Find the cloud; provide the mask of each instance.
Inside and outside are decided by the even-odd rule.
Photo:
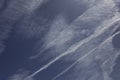
[[[54,46],[57,48],[57,50],[60,49],[59,52],[60,51],[66,50],[65,49],[70,45],[66,44],[70,42],[75,42],[70,40],[74,40],[72,39],[77,40],[79,41],[83,39],[85,35],[86,36],[90,36],[93,33],[97,26],[99,26],[104,21],[111,17],[111,15],[113,16],[116,12],[113,11],[113,9],[114,5],[115,7],[114,2],[110,1],[111,2],[106,2],[106,0],[104,0],[99,3],[95,5],[91,8],[90,8],[81,15],[76,19],[74,21],[71,25],[66,24],[66,20],[65,22],[64,18],[58,17],[55,19],[51,25],[50,29],[44,41],[45,42],[44,46],[45,45],[43,50],[42,51],[37,50],[37,55],[31,57],[31,59],[35,58],[34,59],[39,57],[41,53],[45,51],[47,49]],[[57,47],[62,47],[60,48]],[[63,49],[64,50],[60,50],[62,49]],[[56,54],[51,54],[54,55]],[[40,26],[39,28],[41,28]],[[94,1],[93,2],[94,4]],[[33,33],[34,35],[34,32]]]
[[[110,67],[106,65],[109,65],[106,63],[110,61],[107,61],[111,59],[111,57],[108,59],[109,58],[105,59],[104,60],[105,56],[107,57],[107,55],[103,55],[105,54],[104,51],[100,49],[104,47],[104,49],[108,50],[112,50],[114,51],[112,51],[113,53],[117,51],[113,50],[112,47],[111,45],[109,48],[109,49],[108,48],[106,49],[106,45],[111,44],[112,38],[116,35],[120,33],[120,32],[117,33],[109,37],[97,46],[91,50],[83,56],[79,58],[72,64],[67,68],[52,79],[52,80],[56,80],[58,78],[63,75],[72,68],[79,63],[83,62],[85,63],[81,66],[85,65],[83,66],[88,66],[89,68],[89,64],[93,64],[94,63],[90,61],[90,59],[94,58],[89,56],[93,55],[94,56],[95,55],[97,60],[99,58],[103,59],[102,65],[101,65],[103,69],[104,76],[103,77],[105,77],[105,79],[103,80],[110,80],[108,79],[109,75],[106,70],[104,72],[104,68],[107,67],[107,68]],[[116,58],[116,57],[113,58],[115,59],[112,58],[113,61],[110,62],[114,62]],[[117,52],[118,53],[114,56],[117,56],[119,55],[119,52]],[[96,80],[95,74],[93,80]],[[78,69],[79,69],[81,65],[79,65]],[[104,53],[104,54],[101,54],[101,52]],[[101,76],[102,78],[102,76],[103,75],[98,75]],[[110,53],[105,53],[108,54]]]
[[[89,42],[92,41],[96,43],[97,39],[98,40],[97,38],[101,39],[101,37],[98,37],[104,35],[105,38],[105,35],[108,31],[110,34],[110,31],[115,27],[111,25],[115,24],[118,20],[119,22],[120,18],[119,19],[118,15],[117,15],[111,19],[106,21],[96,29],[95,33],[82,41],[81,41],[78,43],[69,48],[66,52],[57,57],[52,61],[43,67],[38,70],[29,76],[32,77],[33,77],[37,74],[43,70],[47,68],[51,65],[56,61],[64,56],[65,56],[73,52],[74,53],[77,49],[82,48],[84,44],[88,44],[88,46],[96,45],[97,44],[91,43]],[[52,79],[54,80],[65,73],[67,71],[76,64],[82,60],[84,65],[86,64],[84,63],[89,64],[87,63],[88,61],[89,63],[89,59],[92,59],[90,58],[92,57],[88,55],[92,55],[96,54],[97,58],[98,60],[98,58],[102,58],[102,59],[100,59],[104,61],[100,63],[103,63],[106,58],[104,60],[103,58],[107,56],[108,55],[104,55],[104,54],[102,55],[104,56],[100,55],[101,53],[98,51],[104,51],[100,49],[103,48],[107,50],[108,49],[106,45],[107,42],[107,45],[110,40],[111,42],[112,37],[116,35],[115,33],[114,35],[105,40],[104,42],[100,43],[102,45],[99,45],[99,46],[92,49],[92,50],[90,49],[92,51],[87,51],[89,52],[84,54],[86,55],[83,56],[70,66],[64,71],[59,74],[54,78]],[[109,74],[108,73],[106,74],[107,73],[103,71],[103,73],[105,73],[104,76],[104,77],[106,76],[107,78]],[[110,48],[109,50],[114,50],[112,49],[111,49],[112,47],[113,46],[108,47]],[[87,58],[85,57],[90,57],[88,60],[84,60]],[[95,75],[94,77],[90,78],[92,79],[96,79]],[[97,48],[98,52],[94,52]],[[100,74],[96,75],[96,76],[100,76],[98,75]],[[106,35],[109,36],[109,34]],[[86,50],[90,48],[86,47],[88,48]],[[80,67],[80,66],[81,65],[77,66]],[[102,65],[103,69],[104,69],[104,68]],[[91,63],[92,65],[92,62],[90,62]],[[100,54],[98,54],[99,52]],[[103,56],[101,57],[99,56],[101,56]],[[75,75],[77,75],[76,73]],[[106,24],[107,23],[109,24]],[[111,60],[111,57],[110,58]]]
[[[15,25],[17,25],[19,21],[20,19],[21,21],[21,17],[23,20],[22,16],[26,15],[24,14],[29,14],[35,10],[37,8],[41,6],[39,5],[43,5],[41,4],[47,1],[47,0],[42,1],[44,0],[25,0],[27,1],[21,0],[12,0],[8,2],[8,4],[1,13],[0,18],[1,18],[0,23],[0,52],[1,54],[4,49],[5,49],[4,40],[8,38],[10,35],[9,35],[13,28],[15,28]],[[0,5],[4,5],[4,2],[0,4]]]
[[[113,9],[114,5],[114,3],[110,2],[106,2],[106,0],[105,0],[102,5],[98,4],[96,8],[96,5],[95,7],[91,9],[86,12],[84,13],[86,14],[81,15],[77,21],[79,21],[84,20],[86,23],[86,19],[88,22],[90,19],[90,23],[91,21],[93,22],[95,20],[99,20],[103,23],[100,24],[100,26],[95,26],[98,27],[94,29],[96,29],[94,33],[95,34],[93,34],[86,38],[82,40],[81,40],[78,42],[72,45],[65,51],[56,57],[51,61],[47,64],[33,73],[32,76],[35,76],[37,74],[50,66],[55,62],[61,58],[67,55],[71,54],[81,47],[85,44],[90,43],[88,42],[98,37],[103,34],[104,35],[103,33],[105,32],[112,27],[113,27],[112,25],[118,21],[120,20],[119,15],[114,16],[112,19],[108,19],[108,16],[106,19],[105,15],[107,14],[108,15],[110,14],[111,16],[111,10]],[[108,14],[107,11],[104,10],[104,8],[108,10]],[[115,15],[116,11],[115,13],[114,11],[112,15]],[[104,19],[101,19],[101,15],[103,18]],[[55,33],[53,31],[51,32]],[[54,35],[53,33],[52,37]],[[92,15],[90,14],[93,13]],[[109,17],[111,18],[110,15]],[[63,26],[65,27],[64,24]],[[106,5],[107,3],[107,7]],[[75,25],[74,27],[76,27]],[[53,30],[55,29],[51,29]],[[99,10],[101,11],[98,11]],[[107,23],[109,24],[106,24]]]
[[[23,70],[9,77],[8,80],[35,80],[32,78],[28,77],[29,71],[25,71],[25,69],[23,72]]]
[[[115,12],[113,11],[114,3],[110,0],[110,2],[108,2],[105,0],[104,0],[103,5],[99,4],[93,7],[88,10],[82,15],[75,20],[75,21],[71,24],[75,26],[73,26],[66,24],[66,22],[62,19],[58,18],[57,20],[53,21],[53,23],[48,32],[48,34],[45,39],[45,48],[44,50],[53,46],[55,46],[55,48],[59,48],[56,50],[59,50],[60,47],[65,46],[66,48],[65,43],[68,41],[74,39],[75,34],[74,27],[81,25],[83,21],[85,24],[89,24],[92,26],[86,26],[88,27],[95,26],[93,27],[92,28],[93,34],[90,34],[90,36],[85,38],[86,39],[81,40],[78,42],[72,45],[65,51],[58,56],[47,64],[36,71],[32,74],[28,75],[25,73],[20,73],[16,74],[11,77],[10,76],[10,80],[32,80],[32,76],[33,78],[34,76],[50,66],[55,62],[63,57],[73,53],[84,45],[87,44],[94,39],[95,39],[101,35],[104,35],[105,32],[111,28],[113,24],[120,20],[119,15],[116,16],[109,20],[106,20],[112,17],[111,16],[115,15]],[[21,29],[21,33],[28,34],[27,37],[32,38],[30,37],[34,37],[34,35],[37,35],[38,38],[40,33],[41,35],[41,29],[40,25],[36,23],[36,21],[32,23],[29,22],[33,22],[32,21],[28,22],[30,21],[26,22],[25,21],[25,24],[27,24],[29,23],[31,24],[29,28],[24,25]],[[25,8],[29,10],[26,12],[31,11],[38,7],[39,3],[36,1],[35,3],[34,1],[29,3],[24,3],[28,6],[24,5]],[[21,15],[20,14],[18,15],[13,11],[14,14],[10,13],[10,15],[5,14],[9,17],[9,18],[13,20],[13,21],[19,19],[19,18]],[[58,74],[57,78],[58,77],[62,75],[60,74],[62,74],[68,70],[70,69],[68,68],[62,73]],[[81,60],[88,56],[90,54],[85,54],[87,55],[83,56]],[[82,34],[86,34],[87,30],[85,32],[83,29]],[[91,77],[92,80],[96,79],[96,77]],[[23,7],[18,6],[16,6],[21,8],[19,9],[23,9]],[[88,60],[85,60],[87,64],[87,61],[89,61],[89,57]],[[23,13],[25,12],[18,11],[19,12]],[[106,71],[105,74],[107,77],[108,75],[108,74],[106,75]],[[98,24],[99,20],[101,22]],[[96,47],[93,51],[97,48],[99,47]],[[16,5],[16,2],[13,3]],[[10,7],[12,7],[13,8],[12,4]],[[84,26],[79,26],[82,27],[84,28]],[[9,12],[9,8],[7,12]],[[79,58],[78,60],[77,62],[79,62]],[[23,3],[24,2],[21,2],[19,3]],[[97,73],[96,76],[98,76]],[[27,19],[28,20],[29,20],[29,18]],[[24,22],[23,20],[23,24]],[[79,23],[80,21],[81,23]],[[37,56],[39,56],[38,54]],[[76,64],[76,62],[74,63]],[[26,21],[26,18],[25,20]],[[95,25],[96,24],[98,25]],[[79,32],[79,29],[78,30]],[[71,69],[71,66],[70,67]]]
[[[27,3],[29,6],[27,7],[29,11],[32,11],[36,9],[42,5],[43,4],[47,2],[49,0],[33,0],[35,1],[31,0],[28,0]]]

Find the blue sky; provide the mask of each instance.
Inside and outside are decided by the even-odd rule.
[[[109,0],[110,1],[102,0],[101,1],[95,0],[49,0],[43,1],[38,0],[34,1],[30,0],[26,0],[26,2],[23,0],[13,0],[9,1],[6,1],[5,4],[0,4],[0,53],[0,80],[58,80],[97,80],[95,79],[102,80],[110,80],[111,77],[114,80],[120,80],[119,74],[120,76],[120,68],[119,70],[120,65],[119,60],[120,62],[119,53],[120,53],[116,46],[120,44],[120,40],[118,36],[119,35],[119,26],[120,16],[118,8],[119,8],[119,0],[114,2],[115,1]]]

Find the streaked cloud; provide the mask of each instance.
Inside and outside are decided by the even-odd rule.
[[[39,5],[43,5],[41,4],[47,1],[47,0],[42,1],[44,0],[25,0],[27,1],[21,0],[13,0],[9,1],[9,2],[7,6],[3,11],[2,13],[1,11],[0,19],[1,17],[0,24],[0,44],[1,42],[0,47],[0,54],[4,49],[5,48],[4,41],[5,39],[11,35],[9,35],[11,31],[15,26],[13,25],[15,24],[21,19],[23,15],[28,14],[29,14],[37,8],[41,6]],[[5,4],[3,3],[5,2],[1,3],[2,6],[1,7]]]
[[[78,18],[78,21],[76,18],[77,22],[76,20],[74,24],[76,25],[76,23],[80,24],[81,23],[77,23],[82,20],[87,21],[85,20],[89,21],[89,19],[91,23],[92,19],[94,21],[96,20],[101,21],[100,26],[98,23],[98,27],[96,24],[95,27],[97,26],[97,28],[95,28],[95,32],[90,36],[89,37],[84,39],[84,40],[77,42],[79,43],[74,44],[63,53],[62,53],[50,62],[38,70],[34,72],[31,76],[34,76],[43,70],[47,68],[55,62],[64,56],[65,56],[76,51],[77,49],[81,47],[85,44],[90,43],[88,42],[98,37],[103,34],[104,35],[103,33],[105,32],[112,27],[113,27],[112,25],[116,23],[116,22],[120,20],[120,19],[119,15],[118,15],[114,16],[114,15],[117,13],[115,11],[111,11],[113,10],[115,6],[114,2],[112,2],[112,0],[109,1],[111,2],[108,2],[105,0],[104,1],[94,7],[90,9],[84,14]],[[112,15],[113,16],[115,17],[113,17],[111,20]],[[106,24],[107,23],[109,24]]]
[[[33,77],[34,77],[41,72],[51,66],[57,61],[61,59],[65,61],[69,61],[71,60],[75,62],[72,64],[67,68],[60,73],[55,76],[52,80],[56,80],[56,79],[60,80],[64,80],[64,78],[68,79],[69,80],[73,80],[73,77],[75,77],[74,80],[78,80],[79,79],[84,80],[86,79],[91,80],[95,80],[99,78],[99,80],[112,80],[109,76],[112,70],[113,65],[115,64],[114,62],[120,53],[114,49],[111,42],[113,37],[118,33],[112,35],[110,35],[115,27],[113,25],[120,21],[120,14],[115,10],[113,9],[116,9],[115,3],[111,0],[103,0],[99,2],[101,3],[95,3],[95,5],[90,8],[81,15],[70,24],[66,23],[65,16],[59,16],[49,23],[48,24],[46,19],[44,22],[44,19],[40,17],[41,19],[36,20],[35,18],[30,21],[28,20],[33,18],[32,14],[30,14],[26,17],[23,20],[20,24],[19,27],[16,27],[16,33],[18,30],[18,34],[20,34],[26,38],[28,39],[37,38],[38,40],[37,44],[35,45],[38,47],[35,55],[31,56],[31,60],[34,59],[38,59],[40,55],[44,51],[52,47],[52,52],[48,54],[48,55],[44,57],[47,59],[50,57],[52,57],[51,61],[50,61],[31,74],[28,72],[24,71],[20,73],[15,74],[8,79],[9,80],[34,80]],[[25,1],[16,1],[10,4],[10,8],[6,9],[3,15],[3,18],[5,22],[7,21],[11,23],[7,24],[9,27],[5,29],[2,29],[6,31],[1,32],[2,37],[0,39],[1,43],[0,41],[2,47],[0,51],[4,50],[4,46],[3,42],[9,35],[9,31],[10,33],[12,28],[13,30],[12,24],[14,24],[14,21],[19,20],[21,17],[23,15],[33,11],[39,7],[45,1],[39,0],[34,0],[36,1],[29,0]],[[44,43],[43,45],[40,45],[41,39],[40,35],[42,35],[42,30],[44,33],[45,27],[47,28],[49,27],[48,31],[47,29],[45,35],[42,39]],[[74,55],[77,54],[76,56],[69,57],[65,57],[69,55]],[[69,74],[66,73],[70,71],[72,70],[73,73]],[[89,3],[94,3],[95,1],[96,0],[91,0],[93,1]],[[42,51],[39,47],[43,46],[41,47],[43,47]],[[37,22],[37,21],[41,20],[41,23]],[[79,54],[75,52],[79,50]],[[59,53],[54,53],[54,51],[58,52]],[[15,5],[18,8],[14,8]],[[19,3],[23,5],[18,5]],[[10,14],[6,13],[10,12]],[[89,0],[84,0],[87,1]]]
[[[25,78],[28,76],[29,72],[30,71],[24,71],[17,73],[9,77],[8,80],[35,80],[32,78]]]

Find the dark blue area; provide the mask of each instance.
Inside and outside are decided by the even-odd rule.
[[[116,65],[113,67],[113,71],[110,76],[114,79],[112,80],[119,80],[120,78],[120,56],[119,56],[116,61]],[[120,33],[118,34],[117,35],[113,37],[112,42],[114,48],[118,50],[120,50]],[[119,31],[120,31],[120,26],[112,33],[114,34]]]
[[[5,46],[6,44],[6,48],[5,50],[2,54],[1,56],[0,54],[0,65],[1,63],[0,68],[0,74],[2,74],[4,76],[9,76],[13,74],[19,69],[23,68],[28,69],[32,68],[32,70],[36,69],[36,65],[35,67],[33,62],[31,66],[31,64],[28,59],[28,55],[29,57],[32,52],[32,47],[33,47],[35,42],[37,41],[33,39],[34,40],[29,40],[25,41],[27,40],[23,40],[20,38],[15,36],[14,31],[11,35],[11,37],[7,40],[6,41]]]
[[[4,11],[6,8],[8,4],[8,0],[0,0],[0,13]]]
[[[115,49],[116,48],[118,51],[120,48],[120,33],[118,34],[117,35],[113,37],[112,42],[112,43]]]
[[[112,80],[120,80],[120,56],[119,56],[116,61],[116,64],[113,68],[113,70],[110,76],[114,79]]]
[[[6,79],[3,79],[2,75],[0,73],[0,80],[4,80]]]

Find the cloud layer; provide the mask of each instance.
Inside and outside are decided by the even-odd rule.
[[[45,71],[47,72],[47,69],[55,64],[59,60],[67,62],[73,62],[69,65],[53,77],[51,80],[97,80],[112,80],[109,76],[115,63],[114,63],[119,54],[119,50],[118,52],[112,45],[112,39],[115,35],[119,33],[119,32],[112,35],[112,33],[117,24],[120,20],[120,14],[117,10],[116,7],[117,9],[116,3],[112,0],[102,0],[98,2],[98,0],[90,0],[92,1],[84,0],[83,2],[84,4],[89,5],[84,13],[79,16],[74,20],[70,23],[67,22],[66,16],[61,13],[57,15],[52,19],[49,19],[42,16],[39,11],[40,10],[43,3],[48,1],[38,0],[25,0],[27,1],[19,0],[11,0],[5,10],[2,11],[0,17],[1,18],[0,23],[0,54],[5,49],[4,40],[5,40],[9,37],[11,32],[14,31],[14,33],[18,36],[15,36],[24,39],[22,40],[27,40],[36,39],[35,45],[33,49],[34,50],[33,54],[31,51],[30,55],[32,54],[34,55],[30,56],[30,61],[39,61],[37,62],[44,65],[41,66],[30,74],[29,72],[23,71],[22,72],[22,73],[13,74],[8,80],[35,80],[34,77]],[[61,65],[65,65],[62,62]],[[44,63],[44,61],[46,62],[48,63]],[[75,1],[78,2],[80,1]]]

